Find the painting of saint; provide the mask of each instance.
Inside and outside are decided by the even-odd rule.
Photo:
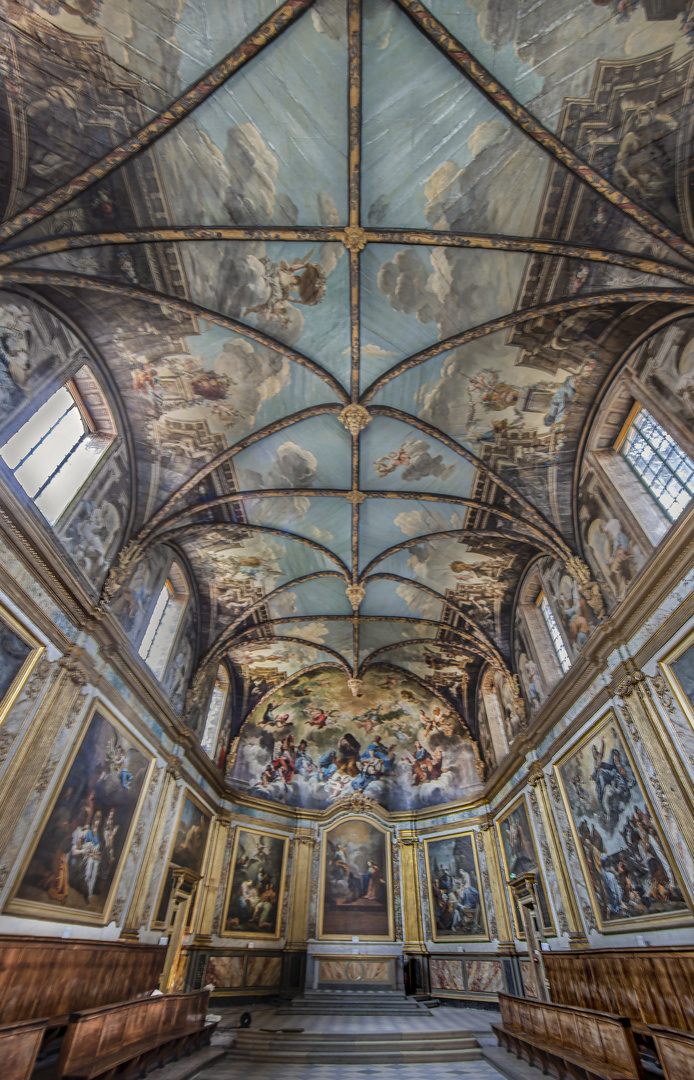
[[[600,927],[623,926],[626,921],[659,918],[688,911],[673,865],[613,714],[580,742],[557,767],[567,810]]]
[[[510,881],[526,873],[533,873],[535,877],[535,889],[538,901],[539,910],[538,914],[545,934],[554,935],[554,929],[527,811],[526,801],[523,799],[497,823],[507,876]],[[518,936],[523,936],[523,921],[514,901],[514,910]]]
[[[0,616],[0,710],[5,696],[18,678],[33,650],[31,646],[17,634],[14,628],[5,619]]]
[[[237,827],[229,878],[229,886],[223,923],[223,934],[230,936],[279,937],[281,908],[287,853],[288,839],[274,835],[247,830]]]
[[[134,740],[97,709],[92,716],[62,785],[55,799],[12,902],[12,910],[47,915],[54,918],[72,917],[77,921],[106,922],[120,867],[127,850],[153,759],[147,756]]]
[[[319,936],[334,938],[392,938],[390,868],[389,842],[387,834],[367,820],[354,818],[343,821],[324,833],[322,852],[322,886]]]
[[[181,811],[169,867],[157,912],[157,923],[165,922],[173,881],[172,866],[185,868],[196,874],[202,874],[203,863],[211,821],[211,816],[186,795]]]
[[[434,940],[466,938],[474,940],[481,940],[487,938],[484,904],[481,892],[473,832],[468,832],[459,836],[426,841],[426,852],[433,934]]]

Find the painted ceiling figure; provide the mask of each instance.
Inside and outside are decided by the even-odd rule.
[[[268,256],[262,256],[260,260],[263,264],[265,269],[266,298],[260,303],[246,308],[243,313],[245,317],[251,314],[259,314],[268,319],[273,319],[286,326],[289,321],[289,308],[293,303],[311,307],[319,303],[324,298],[326,287],[326,275],[319,263],[309,261],[313,248],[305,259],[283,260],[274,263]]]

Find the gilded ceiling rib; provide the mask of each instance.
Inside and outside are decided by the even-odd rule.
[[[71,272],[22,268],[0,270],[0,285],[11,283],[92,289],[96,291],[110,293],[161,306],[213,323],[263,345],[305,367],[324,381],[341,401],[349,403],[349,395],[336,378],[319,364],[254,327],[187,300],[134,285],[130,285],[94,276]]]
[[[430,639],[411,638],[413,639],[406,639],[383,646],[375,650],[359,664],[357,673],[360,678],[367,666],[376,662],[377,657],[401,647],[405,647],[420,644],[425,641],[429,644],[438,644]],[[477,656],[486,661],[487,657],[477,650],[474,646],[466,646],[466,651],[473,653]],[[475,642],[473,638],[463,632],[459,632],[466,640]]]
[[[354,671],[347,660],[338,652],[330,646],[296,636],[284,636],[272,638],[272,644],[290,642],[307,646],[313,650],[319,650],[324,651],[335,657],[339,664],[349,675],[353,675]],[[247,642],[253,633],[257,633],[262,627],[261,623],[239,634],[228,646],[232,648],[243,642]],[[259,643],[267,642],[269,640],[260,638]],[[206,661],[206,664],[210,662],[211,658]],[[202,669],[202,660],[200,666]]]
[[[552,302],[516,310],[437,342],[419,352],[399,361],[372,382],[360,395],[360,403],[366,406],[381,389],[399,375],[443,353],[483,337],[527,321],[587,308],[621,304],[670,303],[691,306],[694,301],[694,292],[666,288],[658,289],[634,288],[600,293],[579,297],[565,297]]]
[[[318,226],[264,227],[184,226],[55,236],[18,244],[0,251],[0,268],[38,257],[72,250],[113,245],[232,241],[297,242],[346,242],[347,229]],[[365,227],[359,230],[363,245],[370,243],[436,246],[548,255],[629,268],[638,272],[656,275],[694,287],[694,273],[666,261],[555,240],[441,231],[380,229]]]
[[[382,561],[401,550],[405,550],[413,546],[421,546],[436,539],[445,538],[480,538],[484,537],[511,540],[522,540],[527,543],[539,547],[539,542],[525,535],[519,536],[511,533],[498,530],[479,528],[475,527],[474,529],[456,528],[418,535],[407,539],[384,550],[373,558],[360,574],[360,581],[365,581],[372,569]],[[547,554],[553,554],[552,550],[548,545],[541,548]]]
[[[174,102],[136,133],[83,172],[5,223],[0,228],[0,242],[15,235],[66,203],[142,151],[187,116],[310,8],[315,0],[286,0],[259,26]]]
[[[450,61],[481,89],[499,110],[503,112],[550,155],[565,166],[587,185],[650,233],[690,260],[694,260],[694,245],[663,224],[652,214],[622,192],[582,159],[521,105],[470,52],[461,42],[451,35],[448,31],[419,0],[395,0],[399,7],[408,14],[420,31],[446,55]]]

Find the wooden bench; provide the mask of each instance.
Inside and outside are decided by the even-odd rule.
[[[60,1054],[57,1076],[66,1080],[103,1080],[123,1074],[143,1076],[150,1068],[159,1067],[209,1043],[215,1024],[206,1024],[209,990],[186,994],[175,994],[133,1000],[76,1013],[71,1016]]]
[[[694,1034],[676,1029],[660,1026],[649,1026],[648,1030],[654,1041],[655,1045],[666,1080],[685,1080],[685,1078],[694,1077]]]
[[[503,1024],[492,1026],[500,1044],[528,1062],[563,1079],[566,1075],[583,1080],[640,1080],[643,1076],[642,1066],[629,1020],[619,1016],[499,994],[499,1004]]]
[[[28,1080],[32,1073],[48,1022],[48,1019],[36,1019],[7,1024],[0,1026],[0,1074],[4,1080]]]

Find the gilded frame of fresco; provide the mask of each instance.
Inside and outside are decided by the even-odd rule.
[[[111,920],[111,913],[125,866],[155,766],[156,756],[135,733],[131,732],[113,713],[102,699],[97,698],[93,701],[75,738],[69,754],[62,766],[39,818],[38,824],[32,825],[32,842],[28,847],[17,872],[10,896],[3,909],[4,913],[59,922],[70,922],[101,926],[106,926]],[[102,913],[91,913],[82,909],[16,897],[23,883],[26,873],[44,835],[44,831],[57,806],[60,795],[91,726],[93,719],[97,714],[115,729],[117,734],[125,737],[148,762],[120,854],[116,871],[110,885]]]
[[[668,687],[674,695],[682,711],[691,725],[694,729],[694,700],[689,697],[675,669],[675,665],[690,650],[694,650],[694,627],[658,661]]]
[[[151,924],[152,928],[160,930],[166,929],[166,921],[157,919],[160,907],[167,883],[168,876],[172,866],[172,857],[175,847],[181,820],[187,799],[203,814],[209,818],[208,830],[201,862],[202,867],[201,878],[204,874],[204,870],[209,856],[210,844],[213,832],[214,812],[197,798],[189,788],[184,788],[183,796],[177,813],[175,827],[172,831],[172,839],[164,873],[163,873],[155,907],[155,918]],[[196,887],[195,893],[186,924],[186,930],[192,926],[196,917],[200,901],[200,890]]]
[[[489,929],[485,902],[482,887],[482,883],[475,837],[475,830],[471,829],[455,833],[426,838],[424,844],[427,878],[427,887],[431,925],[432,939],[436,942],[476,942],[489,941]],[[468,934],[439,936],[437,932],[432,882],[433,878],[430,861],[429,845],[439,841],[457,839],[469,835],[472,850],[480,900],[480,907],[485,930],[483,934]]]
[[[636,932],[643,929],[666,928],[683,924],[691,925],[692,913],[687,900],[689,893],[682,880],[679,868],[671,847],[663,833],[662,827],[654,811],[653,803],[648,795],[643,777],[638,767],[622,725],[615,711],[611,709],[596,720],[588,729],[554,764],[554,771],[561,794],[564,807],[598,928],[601,934]],[[597,901],[581,838],[575,823],[573,812],[561,769],[590,742],[594,742],[609,725],[615,727],[640,790],[640,796],[657,830],[657,837],[684,900],[685,907],[676,911],[604,920]]]
[[[352,821],[363,821],[370,827],[382,833],[384,837],[386,884],[386,905],[388,924],[388,935],[359,935],[359,942],[380,941],[395,941],[394,922],[392,855],[391,850],[391,832],[386,828],[362,814],[350,814],[333,822],[322,829],[319,880],[317,939],[335,941],[353,941],[353,935],[349,934],[344,935],[324,933],[324,912],[327,852],[327,834],[337,827]]]
[[[11,613],[7,607],[0,601],[0,621],[18,638],[27,646],[30,650],[19,669],[10,683],[0,701],[0,725],[1,727],[42,655],[45,651],[45,647],[33,633]]]
[[[503,824],[517,809],[520,805],[524,805],[537,865],[534,872],[543,889],[549,915],[549,923],[542,928],[545,937],[555,937],[557,932],[544,873],[540,863],[536,838],[533,829],[528,803],[523,793],[495,821],[498,843],[506,882],[510,881],[510,873],[507,861],[501,828]],[[515,897],[511,894],[511,905],[516,933],[516,937],[520,940],[525,940],[525,930],[519,920],[518,906]],[[507,892],[511,891],[507,887]]]
[[[237,824],[234,831],[234,839],[222,914],[220,937],[241,938],[245,939],[254,938],[267,941],[272,940],[278,940],[281,936],[283,906],[289,843],[289,837],[285,834],[280,834],[268,829],[263,830],[248,828],[244,825]],[[260,837],[271,837],[283,842],[282,860],[277,899],[277,905],[276,928],[274,933],[244,930],[227,930],[226,926],[233,887],[239,844],[242,833]]]

